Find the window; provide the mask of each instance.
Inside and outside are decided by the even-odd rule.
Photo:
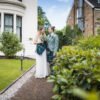
[[[83,19],[78,19],[78,27],[82,30],[80,31],[84,31],[84,23]]]
[[[16,19],[16,31],[17,35],[20,40],[21,43],[22,41],[22,17],[21,16],[17,16]]]
[[[83,9],[82,8],[78,8],[77,11],[77,18],[79,18],[83,17]]]
[[[9,14],[5,14],[4,17],[4,31],[7,32],[13,32],[13,15]]]
[[[100,0],[98,0],[98,3],[100,3]]]

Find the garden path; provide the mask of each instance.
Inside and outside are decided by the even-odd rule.
[[[35,67],[34,67],[30,70],[17,81],[7,90],[2,94],[0,96],[0,100],[51,100],[52,94],[53,96],[52,90],[53,84],[47,82],[47,79],[36,79],[34,76],[35,71]]]
[[[15,94],[16,95],[9,100],[51,100],[52,94],[53,96],[52,89],[53,85],[49,83],[46,82],[46,79],[36,79],[33,77],[31,77],[30,80],[25,83],[22,87],[23,88],[18,89],[20,90]]]

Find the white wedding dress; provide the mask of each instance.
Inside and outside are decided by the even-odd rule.
[[[50,74],[50,70],[49,63],[47,61],[47,57],[46,50],[41,54],[43,55],[40,55],[36,53],[36,67],[35,78],[44,78]],[[42,43],[41,38],[40,40],[39,36],[37,41],[38,43]]]

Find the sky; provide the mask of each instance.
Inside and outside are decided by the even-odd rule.
[[[66,21],[69,14],[71,7],[72,9],[73,0],[38,0],[38,5],[42,7],[43,11],[47,14],[46,15],[49,20],[51,24],[51,25],[56,27],[56,29],[61,29],[66,25]]]

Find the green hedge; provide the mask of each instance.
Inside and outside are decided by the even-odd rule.
[[[80,99],[74,96],[72,91],[71,90],[75,88],[81,88],[87,91],[90,91],[94,89],[98,92],[100,92],[100,51],[94,47],[93,49],[87,49],[85,50],[81,48],[78,46],[65,46],[57,53],[57,57],[55,58],[54,63],[55,64],[53,68],[54,74],[55,75],[51,75],[48,80],[49,82],[53,82],[54,83],[54,87],[53,91],[55,94],[52,98],[55,100],[66,100],[67,97],[67,100],[78,100]]]
[[[78,42],[78,46],[81,47],[81,48],[86,50],[87,49],[94,49],[92,48],[100,49],[100,35],[96,35],[98,36],[92,36],[85,38],[87,37],[83,38],[85,37],[79,39]]]

